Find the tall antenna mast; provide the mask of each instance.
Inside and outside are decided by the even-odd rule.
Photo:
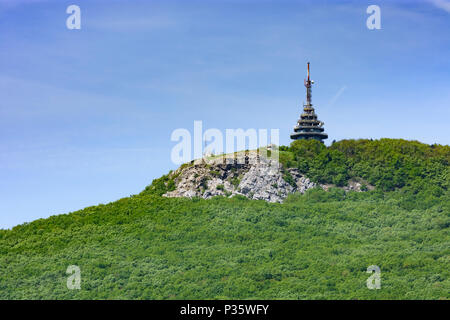
[[[303,139],[314,139],[323,142],[323,140],[328,138],[328,136],[324,131],[323,122],[319,121],[311,102],[312,99],[311,88],[314,81],[310,79],[310,64],[311,63],[307,62],[307,78],[303,81],[306,88],[306,94],[307,96],[306,103],[303,104],[303,112],[297,122],[297,124],[294,128],[294,133],[292,133],[290,137],[294,140]]]
[[[312,100],[311,97],[312,97],[311,90],[312,83],[314,83],[314,81],[310,80],[310,64],[311,63],[307,62],[307,79],[304,80],[304,84],[307,89],[307,106],[311,106],[312,105],[311,100]]]
[[[307,78],[309,82],[310,80],[310,64],[311,63],[307,62]]]

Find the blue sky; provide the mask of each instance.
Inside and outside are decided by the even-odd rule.
[[[88,1],[0,0],[0,228],[9,228],[18,224],[107,202],[138,193],[154,179],[177,167],[170,161],[170,152],[175,143],[169,140],[172,131],[180,127],[193,131],[193,120],[202,120],[204,128],[280,128],[280,143],[288,145],[290,133],[299,115],[305,92],[303,85],[306,62],[310,60],[312,77],[317,82],[313,88],[313,102],[329,136],[329,141],[350,138],[400,138],[431,143],[449,144],[450,84],[450,1],[252,1],[248,0],[224,1]],[[81,7],[81,30],[68,30],[66,9],[71,3]],[[366,9],[371,3],[381,7],[381,30],[368,30]]]

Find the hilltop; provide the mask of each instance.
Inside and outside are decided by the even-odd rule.
[[[216,196],[232,197],[236,195],[241,195],[254,200],[265,200],[271,202],[282,202],[290,193],[303,193],[310,188],[319,187],[325,190],[335,187],[348,191],[352,190],[360,192],[377,189],[381,191],[389,191],[404,189],[414,193],[429,188],[432,192],[440,194],[448,188],[448,166],[450,159],[449,146],[433,145],[426,145],[419,142],[396,139],[382,139],[380,140],[345,140],[333,143],[329,148],[315,140],[298,140],[293,142],[290,147],[282,146],[276,151],[279,161],[272,160],[276,157],[266,157],[268,150],[264,149],[219,156],[212,158],[199,159],[183,165],[175,171],[156,180],[143,192],[171,197],[199,197],[207,199]]]
[[[188,164],[154,181],[142,193],[107,204],[90,207],[76,212],[54,216],[0,231],[0,299],[225,299],[449,299],[450,225],[449,163],[450,147],[403,140],[382,139],[378,140],[342,140],[327,147],[313,141],[297,141],[279,149],[280,168],[277,185],[292,187],[281,203],[250,199],[249,193],[242,192],[243,179],[251,167],[227,168],[217,174],[215,165]],[[169,197],[189,175],[190,170],[198,170],[197,175],[212,176],[189,197]],[[369,290],[366,286],[368,265],[378,265],[381,269],[381,290]],[[81,270],[81,290],[69,290],[66,286],[68,265],[78,265]],[[310,187],[299,191],[298,179],[308,179]],[[208,185],[215,177],[223,181],[223,189],[216,183]],[[349,188],[356,182],[360,184],[359,191]],[[222,194],[205,194],[210,190],[222,191]]]
[[[274,147],[269,149],[263,148],[256,150],[240,152],[226,155],[206,157],[184,165],[175,171],[170,173],[165,177],[168,190],[163,196],[168,197],[199,197],[207,199],[217,196],[233,197],[237,195],[244,196],[250,199],[281,203],[289,194],[297,192],[303,193],[307,190],[317,186],[295,168],[286,168],[279,163],[278,159],[279,151]],[[150,192],[155,185],[151,185]],[[287,179],[288,174],[291,180]]]

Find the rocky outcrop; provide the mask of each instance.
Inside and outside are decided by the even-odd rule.
[[[181,167],[176,171],[171,174],[174,179],[176,187],[174,191],[167,192],[164,196],[169,197],[201,197],[206,199],[216,196],[224,196],[231,197],[237,195],[242,195],[252,199],[264,200],[270,202],[282,202],[290,193],[299,192],[303,193],[308,189],[315,187],[317,185],[302,175],[295,169],[284,169],[277,161],[253,155],[247,155],[242,160],[243,155],[240,155],[236,158],[220,158],[210,161],[197,161],[187,166]]]
[[[325,190],[336,186],[331,184],[319,185],[313,182],[294,168],[284,168],[277,160],[260,156],[258,154],[241,152],[230,156],[222,156],[203,158],[184,165],[168,176],[175,184],[175,190],[167,192],[162,196],[171,197],[199,197],[207,199],[216,196],[222,196],[231,197],[237,195],[241,195],[251,199],[264,200],[270,202],[282,202],[289,194],[297,192],[302,193],[311,188],[319,186]],[[362,179],[349,181],[347,186],[341,187],[346,191],[354,191],[358,192],[375,189]]]

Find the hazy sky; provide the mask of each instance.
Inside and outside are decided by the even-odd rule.
[[[8,228],[21,223],[55,214],[64,213],[138,193],[154,179],[177,167],[170,161],[170,152],[175,143],[170,140],[171,131],[178,128],[193,129],[193,120],[201,120],[206,128],[280,128],[280,144],[290,144],[289,135],[299,116],[301,104],[305,97],[303,82],[307,60],[311,62],[312,77],[316,82],[313,88],[313,102],[330,138],[327,142],[349,138],[400,138],[431,143],[450,144],[450,1],[248,1],[166,1],[78,1],[0,0],[0,228]],[[381,30],[368,30],[366,7],[375,3],[381,7]],[[68,30],[66,9],[71,3],[81,7],[81,30]]]

